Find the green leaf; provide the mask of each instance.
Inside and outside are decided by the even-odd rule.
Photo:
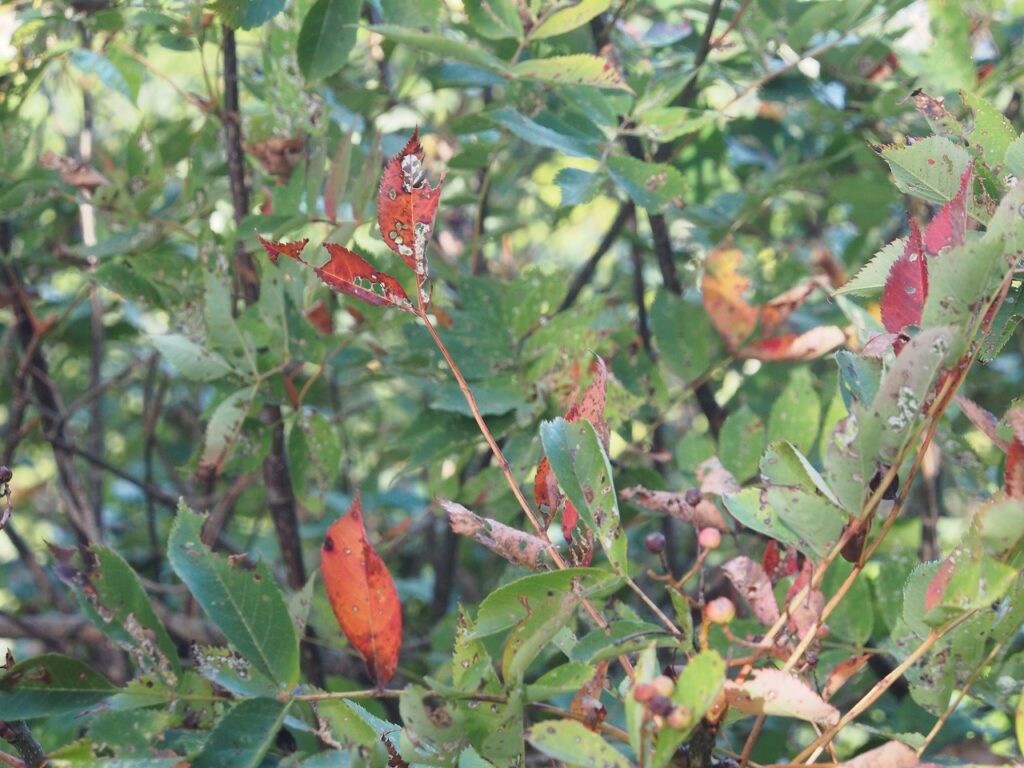
[[[208,6],[215,11],[226,24],[237,29],[251,29],[265,23],[274,17],[284,8],[285,0],[214,0]]]
[[[760,463],[761,474],[769,483],[780,486],[798,487],[809,493],[821,495],[831,505],[838,505],[838,500],[826,482],[803,454],[792,444],[784,440],[770,443]]]
[[[866,606],[873,605],[870,589],[864,578],[857,578],[851,584],[849,590],[830,615],[828,621],[831,636],[854,646],[866,645],[874,628],[874,610],[865,610]],[[827,570],[821,589],[827,599],[834,597],[854,566],[839,559]]]
[[[1008,266],[1003,256],[1002,245],[997,239],[986,240],[973,238],[961,246],[955,247],[928,262],[928,294],[923,308],[921,326],[926,327],[940,325],[965,325],[970,319],[984,308],[997,289]]]
[[[179,334],[167,334],[151,337],[152,343],[157,350],[166,359],[185,377],[194,381],[214,381],[234,372],[233,367],[218,354]]]
[[[583,724],[573,720],[564,719],[544,721],[533,725],[526,733],[526,740],[541,753],[556,760],[560,760],[572,765],[587,768],[630,768],[630,762],[599,735],[587,729]]]
[[[840,350],[835,353],[835,358],[839,371],[839,389],[845,406],[848,412],[852,411],[854,403],[866,404],[872,401],[876,395],[881,377],[881,370],[878,362],[846,350]]]
[[[985,163],[994,170],[999,169],[1006,158],[1008,149],[1018,135],[1007,118],[986,100],[975,93],[962,92],[963,103],[973,111],[974,125],[968,135],[970,143],[980,148]]]
[[[870,295],[880,293],[884,287],[892,266],[905,251],[907,238],[898,238],[885,246],[872,257],[853,278],[836,291],[834,295],[853,294]]]
[[[1024,206],[1024,183],[1019,182],[1007,192],[989,221],[983,238],[984,242],[994,242],[999,243],[1008,260],[1015,264],[1024,248],[1024,228],[1021,224],[1022,216],[1021,211]]]
[[[415,49],[476,65],[485,69],[502,74],[506,73],[504,63],[485,50],[467,42],[438,34],[421,33],[421,31],[392,25],[374,25],[369,28],[389,39]]]
[[[636,115],[636,133],[656,142],[664,143],[703,129],[704,127],[715,124],[719,114],[709,110],[690,109],[681,107],[654,107],[643,111]]]
[[[657,647],[678,647],[679,641],[661,626],[645,622],[620,620],[611,623],[607,629],[595,629],[579,640],[572,649],[570,656],[572,660],[594,663],[624,654],[631,654],[653,645]]]
[[[177,649],[154,610],[138,577],[129,564],[115,550],[102,546],[94,546],[86,556],[88,568],[73,584],[79,602],[89,615],[94,624],[131,655],[137,666],[143,673],[154,672],[172,685],[181,673]]]
[[[131,103],[133,99],[131,87],[120,70],[105,56],[98,52],[83,48],[76,48],[70,53],[69,60],[72,66],[84,73],[96,76],[106,87],[121,95]]]
[[[253,403],[257,390],[256,386],[243,388],[231,394],[218,404],[211,415],[207,425],[204,448],[201,461],[204,466],[220,469],[241,432],[243,424]]]
[[[55,654],[48,654],[29,659],[15,665],[0,676],[0,720],[18,720],[80,712],[95,705],[117,692],[116,688],[89,665],[72,658]]]
[[[439,751],[438,757],[445,761],[441,764],[451,764],[447,758],[454,757],[453,752],[461,747],[464,742],[465,732],[458,710],[450,707],[445,703],[437,704],[432,692],[418,685],[408,685],[401,693],[399,700],[399,708],[404,726],[415,735],[418,741],[427,740]]]
[[[1005,157],[1005,162],[1006,170],[1011,173],[1019,179],[1024,178],[1024,134],[1013,140],[1008,147]]]
[[[775,508],[769,504],[767,492],[756,488],[747,488],[738,493],[722,496],[727,510],[736,520],[749,529],[759,532],[787,546],[799,546],[801,542],[800,538],[780,517]]]
[[[547,457],[563,491],[595,534],[616,572],[625,574],[627,570],[627,539],[621,527],[617,498],[609,460],[592,425],[587,421],[570,422],[560,418],[541,424],[541,439]]]
[[[484,37],[492,39],[514,38],[519,39],[523,34],[523,27],[516,4],[513,0],[465,0],[464,5],[465,10],[474,31]]]
[[[688,383],[704,374],[719,357],[721,350],[720,336],[714,329],[702,304],[688,301],[661,288],[651,307],[651,327],[656,345],[661,353],[662,364],[672,373]]]
[[[862,473],[865,465],[859,452],[859,444],[857,440],[857,423],[854,417],[847,417],[838,423],[824,442],[823,471],[824,478],[839,500],[842,507],[854,516],[859,515],[865,496],[867,485]]]
[[[549,670],[534,682],[526,686],[525,692],[526,700],[530,702],[541,701],[566,693],[574,693],[594,677],[595,669],[593,665],[578,661],[572,661]]]
[[[581,0],[578,3],[555,11],[530,30],[529,36],[530,40],[537,40],[562,34],[576,29],[607,10],[611,4],[610,0]]]
[[[718,453],[724,466],[741,482],[753,476],[757,471],[760,459],[765,443],[765,425],[763,420],[753,412],[744,404],[739,410],[730,413],[722,427],[719,437],[719,448]]]
[[[1024,751],[1024,690],[1023,688],[1018,698],[1015,710],[1015,732],[1019,750]]]
[[[589,54],[574,54],[522,61],[509,70],[513,77],[557,85],[584,85],[603,88],[631,91],[614,66],[604,58]]]
[[[863,477],[869,478],[874,475],[876,457],[888,464],[893,463],[903,443],[907,439],[922,410],[922,405],[930,392],[940,370],[945,363],[953,346],[954,332],[946,327],[925,329],[911,339],[884,376],[871,407],[856,409],[859,428],[858,446],[862,461]]]
[[[575,619],[581,596],[572,591],[555,595],[540,603],[533,603],[529,613],[509,634],[505,644],[502,656],[502,677],[506,682],[517,685],[521,683],[529,666],[562,628],[567,626]]]
[[[555,182],[559,187],[561,195],[560,207],[571,207],[585,204],[594,198],[600,189],[600,182],[604,178],[602,174],[593,173],[576,168],[561,168],[556,175]]]
[[[487,117],[528,143],[538,146],[552,149],[576,157],[596,157],[600,154],[596,146],[583,142],[577,137],[568,136],[528,118],[513,109],[506,107],[487,113]]]
[[[243,701],[237,705],[221,719],[211,733],[202,751],[192,763],[193,768],[219,768],[226,765],[235,768],[256,768],[273,743],[291,705],[291,701],[282,702],[271,698],[257,698]]]
[[[298,639],[283,596],[266,564],[260,561],[253,570],[247,570],[242,565],[215,554],[201,541],[201,530],[205,517],[197,514],[181,503],[168,543],[168,557],[173,569],[186,585],[204,610],[223,632],[229,641],[260,671],[284,687],[293,687],[299,678],[299,658]]]
[[[137,272],[130,263],[107,262],[103,264],[92,273],[91,277],[105,288],[123,297],[128,300],[140,303],[149,308],[158,309],[164,307],[164,302],[159,292],[151,282]]]
[[[768,441],[787,440],[805,454],[810,452],[818,436],[821,417],[821,405],[809,367],[801,367],[793,370],[786,386],[775,400],[770,412],[767,431]]]
[[[995,498],[985,503],[976,513],[981,539],[987,548],[998,554],[1011,551],[1024,536],[1024,500],[1013,498]]]
[[[235,695],[242,697],[273,697],[277,691],[277,686],[268,676],[253,667],[249,661],[232,649],[207,646],[203,646],[193,651],[200,675]]]
[[[684,668],[677,681],[672,698],[676,705],[686,707],[692,715],[691,725],[684,729],[662,728],[658,733],[654,755],[650,764],[654,768],[663,768],[668,765],[680,744],[686,740],[715,702],[725,682],[726,664],[719,654],[711,649],[700,653],[692,658]]]
[[[631,157],[615,156],[608,159],[609,172],[612,177],[636,204],[652,212],[659,212],[671,204],[679,204],[685,191],[685,180],[681,172],[673,166],[663,163],[653,163]]]
[[[848,520],[847,514],[837,506],[827,501],[822,495],[795,488],[772,486],[765,491],[767,506],[774,511],[780,521],[799,538],[794,544],[807,555],[816,558],[824,557],[838,541]]]
[[[296,52],[300,69],[307,81],[326,78],[341,69],[347,61],[355,43],[362,2],[358,0],[317,0],[305,15],[299,34]]]
[[[970,157],[966,150],[943,137],[932,136],[904,147],[883,149],[882,155],[892,170],[897,187],[904,192],[934,203],[946,203],[958,193],[962,176],[970,161]]]
[[[617,590],[622,584],[622,578],[607,571],[595,568],[570,568],[563,570],[529,575],[506,584],[491,592],[480,604],[475,625],[467,634],[467,639],[483,638],[513,627],[526,617],[532,604],[542,602],[553,595],[576,589],[583,597],[594,598],[607,596]]]
[[[331,699],[317,703],[317,714],[327,721],[331,734],[336,740],[372,749],[376,745],[387,735],[397,733],[401,728],[372,714],[354,700]]]

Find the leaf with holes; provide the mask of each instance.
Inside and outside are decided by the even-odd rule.
[[[890,269],[882,294],[881,303],[881,314],[884,327],[891,333],[898,333],[908,326],[920,326],[922,312],[928,292],[928,276],[921,234],[915,222],[910,220],[910,234],[902,255],[895,261]]]
[[[392,678],[398,661],[402,637],[401,607],[392,577],[380,557],[367,540],[358,493],[350,509],[328,529],[321,550],[321,567],[329,600],[340,627],[353,646],[359,651],[378,686],[383,686]]]
[[[253,569],[247,569],[241,562],[215,554],[202,542],[201,531],[205,518],[181,504],[168,541],[168,558],[173,569],[189,589],[199,604],[237,650],[259,670],[285,688],[293,687],[299,678],[299,660],[298,639],[283,596],[266,564],[260,561]]]
[[[375,306],[394,306],[402,310],[411,311],[412,305],[402,285],[393,277],[377,270],[362,257],[350,250],[337,244],[324,243],[331,258],[322,266],[313,268],[320,280],[336,291],[349,295]],[[294,243],[278,243],[266,240],[261,237],[257,237],[274,263],[283,254],[311,267],[300,255],[307,241],[298,241]]]
[[[617,499],[612,478],[610,463],[593,425],[589,421],[569,422],[565,418],[542,423],[541,434],[543,446],[556,476],[565,494],[596,535],[616,572],[625,573],[627,562],[627,540],[620,523]]]
[[[432,234],[441,191],[441,183],[432,188],[427,181],[423,165],[424,151],[420,143],[417,128],[401,152],[387,163],[378,192],[378,225],[385,242],[396,253],[419,275],[426,276],[426,251]]]

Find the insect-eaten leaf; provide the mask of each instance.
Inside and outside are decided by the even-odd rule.
[[[728,578],[738,592],[744,597],[754,614],[763,625],[772,626],[781,614],[773,591],[771,580],[761,564],[745,556],[736,556],[721,566],[722,573]]]
[[[380,557],[367,540],[362,516],[360,499],[358,493],[350,509],[328,529],[321,550],[321,567],[329,600],[339,625],[348,639],[363,657],[371,675],[378,686],[382,687],[392,678],[398,661],[402,637],[401,607],[392,577]]]
[[[451,527],[454,532],[471,538],[512,563],[536,571],[543,565],[549,565],[551,544],[536,536],[523,532],[492,519],[480,517],[458,503],[442,499],[438,501],[448,514]]]
[[[728,532],[730,528],[713,501],[702,497],[694,506],[690,504],[689,494],[651,490],[638,485],[621,490],[619,498],[650,510],[663,513],[683,522],[693,525],[695,529],[713,528],[723,532]]]
[[[378,225],[385,242],[396,253],[419,275],[426,276],[426,250],[433,231],[443,180],[434,188],[427,181],[423,162],[425,154],[420,142],[417,127],[402,151],[387,163],[378,191]]]
[[[402,285],[393,277],[376,269],[359,255],[341,245],[325,243],[330,259],[321,267],[312,267],[321,281],[336,291],[346,294],[375,306],[392,306],[405,311],[412,311],[412,305]],[[308,240],[303,240],[292,243],[280,243],[267,240],[260,236],[259,240],[274,263],[283,254],[308,266],[312,266],[300,256]]]

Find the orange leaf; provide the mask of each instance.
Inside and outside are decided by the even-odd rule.
[[[301,254],[308,242],[308,239],[304,239],[290,243],[282,243],[268,240],[257,234],[258,239],[265,249],[272,262],[276,264],[280,256],[284,255],[301,262],[306,263],[301,257]]]
[[[601,702],[601,696],[607,681],[607,672],[609,663],[606,659],[597,665],[594,676],[580,688],[570,705],[570,713],[574,715],[590,730],[599,732],[601,723],[605,720],[607,713],[605,706]]]
[[[872,654],[866,653],[844,659],[838,663],[829,676],[822,692],[823,698],[827,701],[851,678],[855,675],[868,663]]]
[[[442,185],[432,188],[426,181],[423,165],[424,151],[419,141],[417,128],[401,152],[390,160],[385,169],[378,192],[378,224],[385,242],[418,274],[426,274],[424,256],[433,228]]]
[[[394,277],[379,271],[357,254],[337,244],[325,243],[331,258],[327,263],[315,270],[320,279],[334,289],[374,305],[381,306],[391,305],[403,310],[411,311],[411,303],[403,287]]]
[[[750,281],[737,271],[743,258],[740,250],[733,248],[723,248],[712,251],[707,257],[702,287],[704,304],[712,323],[722,336],[730,350],[735,350],[737,346],[751,336],[757,327],[760,313],[758,308],[747,303],[743,296],[750,286]]]
[[[830,325],[826,326],[818,326],[800,335],[786,334],[760,340],[745,346],[736,355],[744,360],[750,358],[765,361],[790,361],[807,360],[822,356],[845,343],[847,339],[846,332],[837,326]]]
[[[393,676],[398,660],[402,637],[401,607],[392,577],[380,557],[367,541],[358,492],[351,508],[328,529],[321,550],[321,567],[329,600],[340,627],[350,642],[362,655],[371,675],[379,687],[383,687]]]

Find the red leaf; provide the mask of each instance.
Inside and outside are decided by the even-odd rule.
[[[280,256],[284,255],[301,262],[306,263],[301,257],[302,252],[308,242],[308,239],[304,239],[290,243],[283,243],[267,240],[257,234],[258,239],[265,249],[272,262],[276,264]]]
[[[419,141],[417,128],[401,152],[388,162],[380,184],[378,196],[378,222],[381,234],[389,247],[402,257],[406,264],[420,274],[425,274],[424,255],[432,233],[442,185],[432,188],[426,181],[423,166],[424,152]]]
[[[926,590],[924,607],[927,612],[940,605],[953,575],[958,556],[960,555],[958,547],[951,555],[944,560],[933,579]]]
[[[822,693],[823,699],[827,700],[845,685],[847,681],[859,672],[871,658],[872,654],[866,653],[844,659],[839,662],[830,674]]]
[[[324,335],[331,335],[334,329],[332,316],[330,310],[325,301],[321,299],[306,311],[306,317],[313,326]]]
[[[583,419],[590,422],[593,426],[603,446],[608,450],[610,435],[610,429],[604,415],[606,403],[607,379],[607,368],[604,360],[597,356],[595,366],[597,370],[595,376],[585,392],[580,403],[572,407],[565,415],[566,421],[573,422]]]
[[[393,277],[376,269],[359,255],[337,244],[325,243],[331,259],[321,267],[314,269],[321,280],[334,289],[374,305],[381,306],[391,305],[403,310],[411,311],[411,303],[401,284]]]
[[[321,550],[321,567],[329,600],[340,627],[350,642],[362,655],[371,675],[379,687],[383,687],[393,676],[398,660],[402,637],[401,607],[392,577],[380,557],[367,541],[358,492],[351,508],[328,529]]]
[[[972,178],[973,163],[969,163],[962,177],[960,188],[955,197],[944,205],[932,221],[927,225],[924,235],[924,244],[928,254],[936,254],[944,247],[962,245],[965,241],[968,222],[967,209],[967,200]]]
[[[928,289],[927,268],[923,251],[921,234],[915,222],[910,220],[910,234],[903,255],[893,263],[884,287],[881,300],[881,314],[884,327],[891,333],[898,333],[906,327],[919,325]]]
[[[713,250],[707,257],[702,285],[703,300],[710,319],[730,350],[734,350],[755,332],[759,318],[759,309],[747,303],[743,296],[750,286],[750,281],[737,271],[742,261],[742,252],[732,247]]]

